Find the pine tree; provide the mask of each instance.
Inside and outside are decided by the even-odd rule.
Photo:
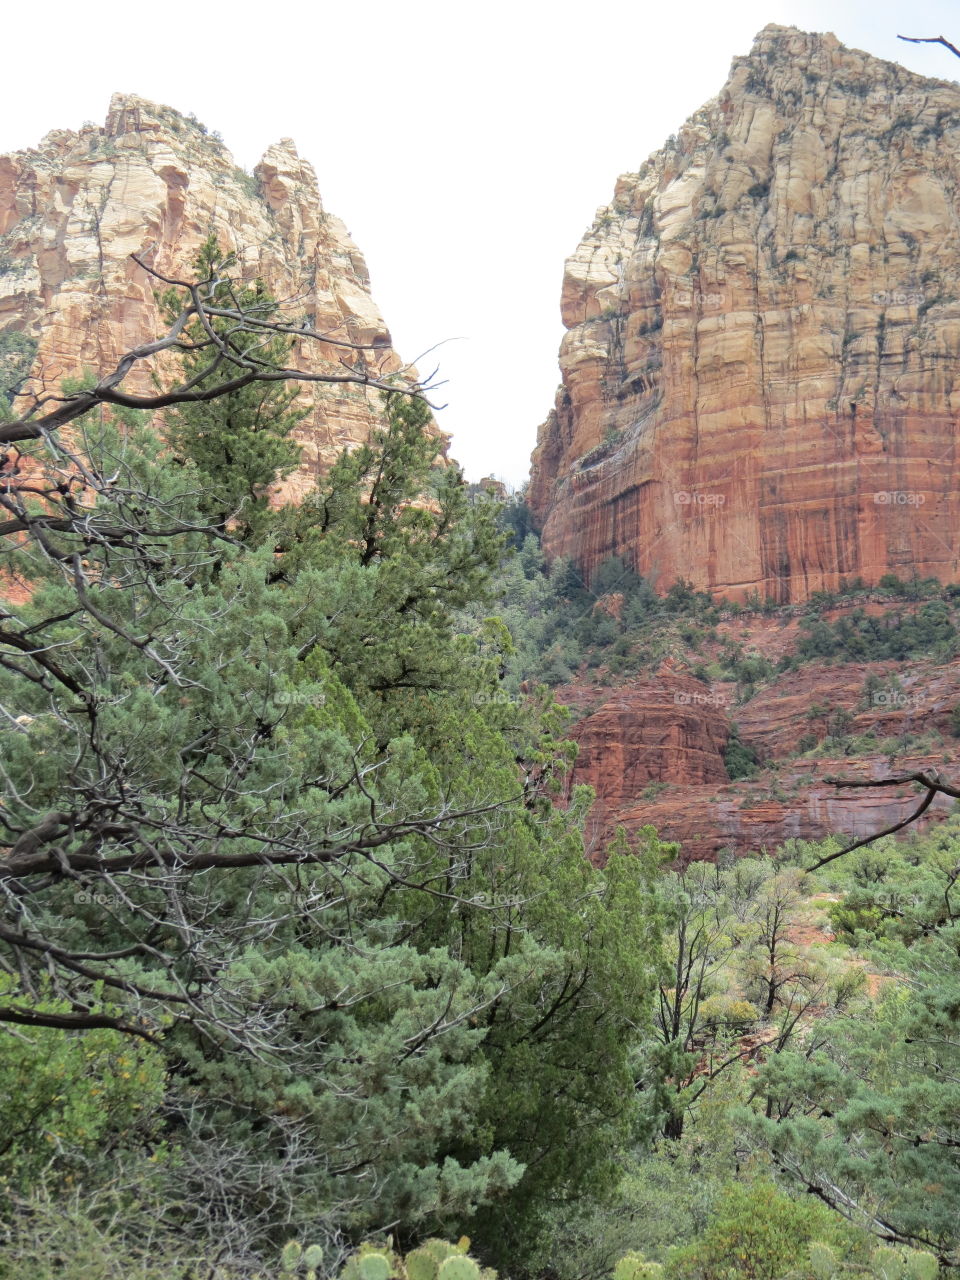
[[[509,637],[495,618],[462,628],[460,610],[480,598],[500,551],[494,510],[471,504],[457,469],[433,466],[437,448],[421,405],[391,397],[384,433],[340,462],[303,508],[273,511],[258,496],[241,508],[216,496],[249,491],[250,468],[234,490],[226,451],[209,463],[214,496],[197,483],[199,462],[178,466],[152,428],[95,423],[82,441],[87,465],[113,481],[99,493],[95,520],[58,521],[11,543],[8,565],[33,587],[28,601],[7,606],[0,660],[6,794],[0,820],[7,856],[3,947],[13,980],[0,1019],[74,1028],[107,1026],[162,1045],[171,1073],[166,1115],[171,1203],[206,1206],[253,1248],[280,1229],[332,1243],[394,1224],[408,1236],[483,1218],[498,1203],[512,1224],[502,1241],[520,1257],[532,1246],[547,1201],[603,1192],[635,1110],[630,1048],[648,1009],[655,941],[643,860],[613,858],[605,874],[585,862],[579,829],[585,802],[553,812],[549,797],[569,753],[556,742],[562,719],[547,700],[525,705],[503,694],[501,678]],[[45,1013],[38,999],[45,982],[65,1013]]]
[[[289,436],[308,411],[295,407],[299,390],[280,381],[255,382],[210,401],[182,404],[164,413],[164,435],[180,464],[192,464],[201,512],[220,531],[230,527],[235,535],[248,542],[262,535],[269,508],[269,487],[292,472],[298,464],[301,449]],[[284,368],[293,342],[288,338],[253,332],[236,333],[237,325],[228,319],[214,318],[209,323],[239,351],[257,358],[267,367]],[[239,286],[225,279],[213,289],[209,305],[234,308],[265,323],[278,319],[278,307],[260,280],[249,286]],[[184,380],[200,389],[214,384],[220,370],[197,377],[209,361],[204,349],[182,355]],[[194,265],[199,278],[217,278],[226,264],[213,235],[202,245]],[[172,321],[181,303],[175,292],[165,297],[166,315]],[[199,339],[204,331],[197,320],[187,335]]]

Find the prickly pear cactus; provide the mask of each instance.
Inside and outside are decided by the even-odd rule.
[[[347,1262],[341,1272],[339,1280],[401,1280],[404,1275],[400,1259],[387,1247],[364,1242],[359,1249]]]
[[[939,1274],[939,1264],[935,1256],[925,1251],[912,1251],[907,1254],[906,1261],[906,1273],[910,1280],[935,1280]]]
[[[419,1248],[434,1258],[438,1267],[448,1258],[456,1256],[465,1251],[446,1241],[432,1238],[425,1241]]]
[[[337,1280],[497,1280],[496,1271],[481,1268],[468,1254],[470,1239],[464,1235],[455,1245],[443,1240],[428,1239],[402,1259],[388,1248],[366,1243],[348,1260]],[[292,1271],[297,1264],[301,1255],[291,1252]]]
[[[407,1280],[437,1280],[440,1262],[426,1247],[421,1246],[407,1254],[404,1262]]]
[[[290,1240],[284,1247],[281,1253],[281,1277],[296,1275],[306,1280],[317,1280],[318,1271],[323,1261],[323,1249],[318,1245],[311,1245],[305,1249],[297,1240]]]
[[[286,1243],[281,1252],[281,1268],[283,1272],[290,1273],[295,1273],[298,1267],[303,1253],[302,1246],[296,1240],[291,1240]]]
[[[390,1280],[393,1270],[390,1259],[385,1253],[371,1252],[358,1259],[357,1268],[360,1280]]]
[[[903,1256],[898,1250],[885,1246],[880,1246],[872,1253],[870,1261],[871,1271],[876,1280],[902,1280],[905,1269],[905,1261]]]
[[[438,1280],[481,1280],[481,1270],[477,1263],[463,1254],[447,1258],[440,1266],[438,1274]]]

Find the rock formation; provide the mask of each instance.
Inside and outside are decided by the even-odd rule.
[[[571,735],[579,745],[574,781],[593,785],[599,799],[612,809],[634,798],[647,784],[662,782],[709,785],[729,781],[721,753],[730,733],[723,702],[692,677],[661,673],[658,677],[634,682],[620,689],[575,728]]]
[[[261,277],[276,298],[287,300],[285,314],[319,332],[378,349],[357,355],[372,372],[391,373],[402,368],[372,297],[365,262],[340,221],[323,209],[314,172],[287,138],[269,148],[251,176],[238,167],[220,140],[194,119],[130,95],[114,95],[104,129],[85,125],[79,132],[53,131],[33,150],[0,156],[0,342],[16,330],[37,341],[35,374],[55,388],[62,377],[109,369],[124,350],[156,336],[164,328],[154,293],[157,283],[129,257],[135,251],[166,276],[189,277],[199,245],[213,232],[224,250],[236,252],[247,278]],[[344,447],[366,439],[380,418],[378,394],[358,386],[310,385],[301,394],[311,412],[295,433],[303,447],[302,466],[284,485],[289,497],[302,493]],[[304,369],[343,371],[338,348],[302,340],[295,355]]]
[[[582,674],[576,684],[558,689],[559,698],[581,716],[569,734],[580,745],[571,783],[589,783],[597,793],[591,828],[595,855],[602,857],[605,842],[620,825],[630,832],[652,824],[663,838],[681,842],[683,857],[712,857],[724,849],[740,853],[772,851],[789,839],[860,838],[898,822],[915,809],[921,796],[912,785],[871,790],[839,789],[826,780],[832,777],[875,779],[935,767],[951,780],[960,777],[960,748],[953,711],[960,703],[960,659],[915,658],[907,664],[893,660],[814,663],[776,675],[740,704],[735,681],[712,681],[708,684],[666,668],[633,678],[614,690],[589,685]],[[796,648],[797,610],[781,609],[766,617],[748,613],[720,624],[717,635],[737,640],[773,663]],[[741,741],[755,751],[759,768],[754,776],[730,782],[722,755],[734,723]],[[916,829],[939,820],[952,811],[955,802],[939,796]],[[824,615],[833,620],[857,607],[848,603]],[[719,648],[709,641],[702,656],[710,658]]]
[[[563,294],[562,386],[535,451],[530,498],[548,556],[568,555],[590,571],[610,555],[621,555],[662,590],[679,577],[739,600],[753,590],[780,601],[800,601],[858,576],[873,584],[885,573],[960,577],[960,453],[956,444],[960,393],[960,86],[924,78],[840,44],[835,37],[770,25],[759,35],[749,56],[736,59],[726,86],[636,172],[625,175],[566,266]]]

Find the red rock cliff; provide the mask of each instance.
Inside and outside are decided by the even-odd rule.
[[[960,577],[960,458],[957,447],[960,366],[960,86],[924,78],[841,45],[835,38],[771,25],[760,34],[749,56],[736,60],[725,88],[635,173],[625,175],[566,267],[563,294],[562,386],[534,453],[530,500],[549,556],[569,555],[590,570],[611,554],[623,555],[662,589],[680,577],[738,599],[753,588],[780,601],[798,601],[858,575],[873,583],[885,572]]]
[[[288,138],[269,148],[251,176],[238,167],[220,140],[190,117],[130,95],[114,95],[105,126],[50,133],[35,150],[0,156],[0,334],[19,329],[39,342],[35,369],[50,386],[85,369],[106,370],[128,348],[155,336],[163,327],[154,293],[157,282],[129,258],[135,251],[166,275],[189,276],[199,246],[213,232],[224,250],[237,252],[247,278],[261,277],[277,298],[288,300],[287,314],[325,334],[378,348],[358,355],[373,372],[390,373],[402,368],[371,294],[365,262],[340,221],[323,209],[314,172]],[[303,447],[303,466],[284,485],[289,496],[301,494],[345,446],[364,440],[380,418],[378,395],[361,388],[312,385],[300,394],[312,411],[296,433]],[[301,366],[314,371],[327,367],[342,372],[337,348],[303,341],[296,354]]]

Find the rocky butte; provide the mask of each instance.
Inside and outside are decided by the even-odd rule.
[[[725,87],[638,169],[619,178],[612,204],[602,209],[566,266],[563,293],[562,385],[554,409],[539,432],[529,496],[548,556],[569,555],[589,572],[610,555],[621,555],[661,590],[680,577],[735,600],[754,590],[779,602],[797,602],[859,576],[872,585],[885,573],[957,579],[960,572],[960,459],[957,447],[960,355],[960,85],[923,78],[821,35],[768,25],[747,56],[736,59]]]
[[[0,156],[0,356],[11,332],[24,333],[37,344],[34,372],[49,387],[88,368],[98,372],[112,367],[124,350],[156,336],[164,327],[154,294],[158,283],[129,257],[135,252],[164,275],[190,279],[197,249],[212,232],[223,250],[237,253],[246,278],[261,277],[274,296],[286,301],[285,315],[317,331],[376,350],[346,354],[351,364],[360,359],[373,375],[402,370],[383,319],[371,298],[366,263],[341,222],[323,208],[314,171],[287,138],[268,149],[251,176],[237,166],[219,138],[194,119],[132,95],[113,96],[105,126],[50,132],[36,149]],[[312,384],[301,393],[311,412],[295,433],[303,448],[302,465],[283,486],[288,497],[300,495],[344,447],[365,440],[380,417],[377,393],[360,387]],[[296,355],[303,369],[342,371],[343,349],[302,340]]]
[[[667,665],[643,664],[619,680],[586,662],[558,695],[580,715],[572,731],[580,750],[572,780],[594,786],[594,855],[618,824],[634,831],[648,823],[682,844],[684,857],[775,848],[789,838],[863,837],[905,818],[919,802],[913,789],[837,790],[830,776],[875,780],[932,767],[960,777],[960,665],[955,643],[906,660],[872,661],[856,650],[790,670],[802,615],[835,622],[858,611],[909,617],[919,606],[906,598],[884,603],[885,577],[939,579],[944,608],[954,609],[960,572],[960,85],[924,78],[840,44],[833,36],[768,25],[747,56],[736,59],[725,87],[617,189],[565,266],[560,390],[534,451],[529,500],[548,560],[566,555],[588,576],[610,556],[620,556],[663,595],[678,578],[736,604]],[[724,642],[767,660],[767,673],[754,689],[720,673]],[[755,755],[753,772],[728,774],[726,752],[737,739]],[[941,796],[923,820],[937,820],[953,806]]]

